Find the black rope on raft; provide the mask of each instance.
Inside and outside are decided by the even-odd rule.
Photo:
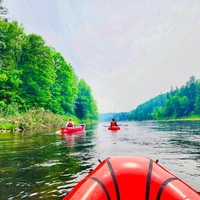
[[[114,185],[116,193],[117,199],[118,200],[120,200],[120,195],[119,188],[115,174],[114,170],[111,163],[110,162],[108,158],[107,157],[106,162],[109,168],[110,172]]]
[[[90,177],[92,176],[84,178],[87,179],[91,179],[99,184],[102,188],[105,193],[105,194],[107,198],[107,200],[111,200],[109,193],[106,187],[103,182],[102,182],[98,179],[94,177]]]
[[[145,200],[149,200],[150,190],[151,177],[152,173],[153,165],[153,160],[149,159],[150,160],[149,165],[147,177],[146,188],[146,196]]]
[[[158,163],[159,161],[159,159],[155,159],[157,160],[154,162]]]
[[[175,180],[179,180],[179,179],[175,177],[171,177],[171,178],[166,179],[162,184],[159,190],[157,195],[156,200],[160,200],[161,198],[162,192],[163,192],[165,187],[166,187],[168,183]]]
[[[99,159],[98,160],[101,164],[101,160]]]

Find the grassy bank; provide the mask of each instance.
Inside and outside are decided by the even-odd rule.
[[[43,109],[44,108],[39,108],[41,109],[32,109],[25,113],[21,113],[15,112],[12,114],[1,113],[0,118],[0,131],[18,131],[32,129],[46,129],[56,127],[60,127],[64,126],[69,119],[69,118],[73,118],[74,123],[77,124],[82,123],[75,116],[69,115],[62,116]]]
[[[196,115],[192,115],[190,116],[179,118],[174,118],[176,117],[172,118],[162,119],[158,119],[158,121],[190,121],[188,120],[192,121],[196,121],[200,120],[200,116]]]

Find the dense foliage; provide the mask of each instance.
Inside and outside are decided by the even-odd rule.
[[[157,119],[174,118],[178,118],[187,117],[192,115],[194,116],[195,115],[199,116],[200,114],[199,108],[200,102],[200,90],[199,92],[200,86],[200,80],[196,80],[196,79],[193,75],[184,87],[183,85],[180,89],[176,88],[177,89],[173,91],[173,89],[169,94],[168,92],[168,97],[165,102],[165,105],[161,109],[156,112],[156,117]]]
[[[174,91],[171,87],[171,91],[166,93],[167,94],[161,94],[140,105],[134,110],[130,112],[126,113],[118,113],[115,115],[115,119],[119,121],[120,120],[139,120],[137,121],[146,120],[155,120],[168,119],[187,118],[192,116],[193,117],[200,117],[200,80],[196,80],[196,79],[193,75],[186,84],[180,88],[176,88]]]
[[[96,102],[93,98],[90,87],[87,84],[83,79],[81,79],[78,84],[78,94],[75,103],[75,112],[76,116],[80,119],[84,119],[86,115],[88,118],[89,119],[96,119],[96,115],[97,117],[98,115],[97,109]]]
[[[2,0],[0,0],[0,109],[1,115],[10,112],[9,114],[14,114],[9,110],[10,106],[19,112],[24,113],[28,112],[31,109],[38,109],[42,108],[56,114],[65,115],[74,115],[81,119],[88,120],[98,119],[97,105],[92,95],[91,89],[83,79],[79,80],[70,64],[69,65],[62,55],[53,48],[46,45],[44,40],[41,36],[34,34],[26,35],[22,26],[19,26],[16,21],[9,21],[3,17],[6,12],[5,8],[1,6]]]

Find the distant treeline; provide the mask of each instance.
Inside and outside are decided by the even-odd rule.
[[[1,6],[3,0],[0,0],[0,113],[1,115],[5,113],[11,114],[16,111],[22,112],[26,112],[31,109],[36,109],[43,108],[57,114],[64,115],[75,115],[78,119],[92,120],[98,118],[97,104],[92,95],[91,89],[83,79],[79,80],[70,64],[66,61],[62,55],[53,48],[46,45],[44,39],[40,36],[36,34],[32,34],[26,35],[22,26],[18,26],[18,22],[14,21],[11,22],[5,18],[6,9]]]
[[[200,80],[197,80],[193,75],[186,84],[180,88],[177,87],[175,90],[171,87],[171,91],[164,94],[161,94],[138,106],[136,109],[129,112],[118,113],[113,116],[116,120],[120,121],[127,120],[139,120],[137,121],[146,120],[155,120],[174,119],[196,117],[200,118]]]

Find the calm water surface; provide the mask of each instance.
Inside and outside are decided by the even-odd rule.
[[[0,133],[0,200],[15,199],[61,199],[66,195],[62,192],[66,190],[70,191],[75,184],[84,177],[99,164],[98,159],[103,160],[108,157],[122,155],[132,155],[149,157],[154,160],[159,159],[159,163],[174,174],[200,192],[200,121],[170,122],[152,122],[131,122],[123,123],[120,131],[115,132],[106,130],[108,123],[100,123],[91,125],[87,125],[85,133],[77,135],[69,135],[64,137],[56,134],[56,130],[18,133]]]

